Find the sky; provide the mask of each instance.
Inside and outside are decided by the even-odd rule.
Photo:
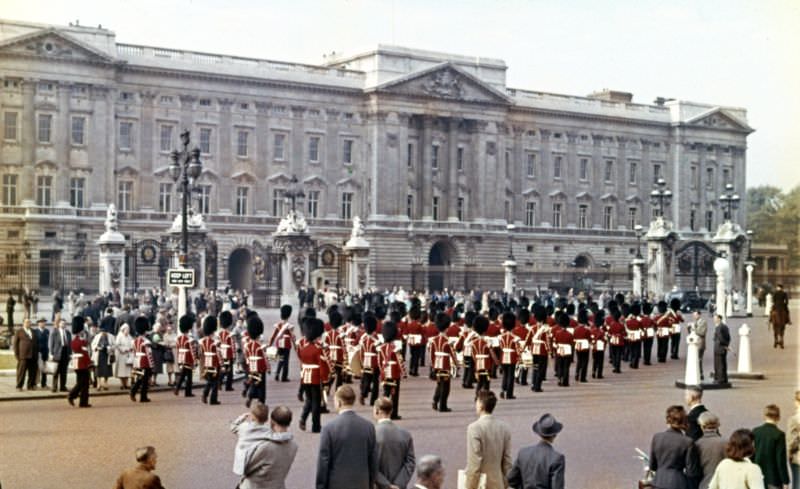
[[[2,0],[4,18],[63,25],[79,20],[81,25],[101,25],[114,31],[119,42],[315,64],[322,63],[322,55],[333,51],[348,54],[366,51],[381,43],[506,60],[508,87],[584,96],[602,88],[633,92],[634,102],[651,103],[657,96],[747,108],[749,124],[757,130],[748,137],[747,186],[774,185],[787,190],[800,184],[800,141],[795,120],[800,114],[800,0],[564,0],[560,1],[510,0],[299,0],[284,1],[204,0]]]

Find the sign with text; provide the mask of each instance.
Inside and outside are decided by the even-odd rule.
[[[192,269],[169,269],[167,272],[167,286],[189,287],[190,288],[195,286],[195,271]]]

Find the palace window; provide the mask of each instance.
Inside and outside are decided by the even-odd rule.
[[[309,191],[307,201],[307,213],[310,218],[314,218],[318,217],[318,212],[320,196],[320,191],[317,190],[313,191]]]
[[[353,192],[343,192],[341,200],[341,213],[340,218],[348,220],[352,218],[352,212]]]
[[[535,173],[536,153],[528,153],[527,155],[526,168],[526,172],[527,176],[531,178],[535,177]]]
[[[509,151],[505,151],[504,155],[505,169],[505,174],[507,178],[511,178],[511,152]]]
[[[85,145],[85,132],[86,118],[81,116],[73,116],[71,120],[71,141],[73,145]]]
[[[278,217],[282,217],[284,214],[284,199],[285,189],[277,188],[273,190],[273,197],[272,206],[273,216]]]
[[[212,128],[200,128],[199,135],[199,145],[200,149],[203,154],[207,155],[211,153],[211,146]]]
[[[6,206],[13,206],[17,205],[17,186],[18,176],[15,174],[4,174],[2,180],[2,203]]]
[[[172,199],[173,183],[160,183],[159,188],[159,195],[158,206],[159,212],[164,213],[170,213],[172,210],[171,202],[172,204]]]
[[[457,203],[456,216],[459,221],[463,221],[464,219],[464,198],[462,197],[458,197],[457,199]]]
[[[587,219],[588,211],[588,205],[584,204],[578,205],[578,228],[584,229],[588,227],[588,217]]]
[[[320,158],[319,150],[320,148],[320,142],[321,138],[318,136],[311,136],[309,139],[308,153],[309,157],[309,161],[315,163],[319,162]]]
[[[85,205],[84,201],[85,183],[85,178],[75,177],[70,179],[70,206],[76,208],[83,208]]]
[[[507,222],[511,222],[511,204],[509,200],[505,200],[504,203],[504,218]]]
[[[614,209],[613,206],[604,206],[603,223],[603,228],[606,230],[611,230],[613,227],[613,213]]]
[[[662,174],[662,165],[657,163],[653,165],[653,183],[658,183],[659,179],[663,178],[662,177],[661,172]]]
[[[4,139],[10,141],[17,141],[17,136],[18,114],[17,112],[8,111],[4,113]]]
[[[562,179],[562,167],[563,157],[560,155],[556,155],[554,158],[553,171],[553,175],[554,179]]]
[[[697,210],[693,208],[690,211],[690,220],[689,218],[690,223],[690,227],[691,231],[695,231],[696,225],[697,215],[696,217],[697,211]]]
[[[439,198],[438,196],[434,196],[432,202],[432,214],[433,220],[438,220],[439,218]]]
[[[457,171],[463,171],[463,165],[464,149],[463,147],[459,147],[457,148],[456,157],[456,167]]]
[[[201,214],[210,214],[210,209],[211,185],[201,185],[199,188],[199,205]]]
[[[286,135],[282,133],[275,133],[273,140],[273,159],[276,160],[281,161],[285,160],[285,149]]]
[[[536,202],[532,201],[528,201],[526,204],[526,226],[535,226]]]
[[[172,149],[172,142],[173,126],[171,125],[164,124],[160,126],[160,152],[170,152]]]
[[[690,170],[690,183],[691,189],[697,189],[699,185],[699,174],[697,165],[691,165]]]
[[[606,160],[605,164],[604,179],[605,182],[609,183],[613,181],[614,173],[614,160]]]
[[[433,144],[431,150],[431,165],[432,169],[438,169],[439,145]]]
[[[707,176],[706,179],[706,189],[709,190],[713,190],[714,186],[714,168],[710,167],[706,169]]]
[[[723,168],[723,185],[732,184],[731,171],[729,168]]]
[[[237,150],[236,154],[240,157],[247,157],[249,152],[249,147],[248,143],[249,137],[249,132],[245,130],[239,130],[237,133]]]
[[[236,194],[236,207],[235,211],[236,215],[242,216],[248,214],[248,187],[237,187]]]
[[[581,158],[579,161],[579,179],[582,181],[588,181],[589,175],[589,158]]]
[[[39,175],[36,180],[36,206],[50,206],[52,202],[51,198],[53,178],[52,176],[43,176]]]
[[[638,222],[638,207],[630,207],[628,210],[628,225],[629,229],[633,230]]]
[[[343,149],[342,160],[344,164],[353,164],[353,145],[354,141],[350,139],[345,139],[343,142]]]
[[[39,143],[51,143],[52,114],[39,114],[38,119],[38,124],[37,139]]]
[[[132,148],[133,138],[133,123],[129,122],[120,122],[119,127],[119,137],[118,146],[120,150],[129,150]]]
[[[632,184],[636,184],[637,182],[637,174],[638,166],[637,162],[635,162],[631,161],[630,163],[629,161],[629,183]]]
[[[714,214],[713,210],[707,210],[706,213],[706,228],[708,232],[711,232],[713,228],[714,218]]]
[[[553,218],[552,216],[553,223],[553,227],[558,228],[562,227],[562,203],[553,203]]]
[[[406,212],[407,216],[409,219],[413,219],[413,206],[414,200],[413,195],[409,194],[408,196],[407,194],[406,208]]]
[[[408,143],[407,148],[407,168],[409,169],[413,169],[414,163],[414,144],[412,143]]]
[[[128,211],[132,210],[133,206],[133,181],[118,181],[118,200],[117,204],[118,210],[123,211]]]

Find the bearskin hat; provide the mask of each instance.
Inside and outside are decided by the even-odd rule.
[[[83,331],[84,329],[85,320],[83,316],[77,316],[77,315],[72,318],[72,323],[71,328],[73,334],[77,334]]]
[[[649,315],[653,312],[653,307],[651,303],[647,302],[643,302],[642,305],[642,311],[645,315]]]
[[[250,338],[256,340],[261,336],[264,330],[264,326],[262,321],[257,315],[251,317],[247,319],[247,331]]]
[[[604,324],[605,316],[605,314],[603,310],[599,310],[595,313],[594,318],[594,325],[600,328],[602,328]]]
[[[505,330],[510,331],[515,327],[516,323],[516,316],[511,312],[505,312],[502,316],[502,326]]]
[[[415,321],[420,319],[421,312],[418,306],[412,306],[408,314],[410,319]]]
[[[476,311],[470,310],[471,311],[467,311],[464,315],[464,323],[467,327],[471,328],[473,326],[475,318],[476,318],[478,313]]]
[[[475,318],[474,324],[473,322],[473,327],[476,333],[480,335],[484,335],[488,329],[490,321],[486,316],[480,315]]]
[[[588,325],[588,311],[584,308],[583,308],[578,311],[578,315],[577,319],[578,323],[584,325]]]
[[[195,318],[193,314],[185,314],[179,318],[179,330],[183,333],[189,332],[192,328],[195,322]]]
[[[329,313],[328,318],[332,328],[335,329],[339,327],[343,321],[343,317],[338,311],[334,310]]]
[[[530,312],[527,308],[523,308],[518,311],[518,315],[517,318],[522,325],[528,324],[528,323],[530,319]]]
[[[368,312],[363,315],[363,323],[365,331],[369,334],[374,333],[377,328],[378,320],[375,314]]]
[[[217,319],[214,315],[209,315],[204,318],[202,327],[204,336],[211,336],[216,332],[217,328]]]
[[[565,328],[569,327],[570,323],[570,318],[568,314],[562,312],[562,313],[557,315],[556,318],[557,324],[562,327]]]
[[[398,333],[398,329],[396,323],[392,321],[387,321],[383,323],[381,332],[385,342],[390,342],[394,341]]]
[[[676,298],[674,298],[670,301],[669,305],[671,309],[676,312],[678,312],[681,308],[681,303],[680,299]]]
[[[641,307],[640,303],[636,302],[635,303],[631,305],[629,310],[630,314],[634,315],[635,316],[639,316],[641,313]]]
[[[319,319],[314,317],[312,318],[307,318],[305,324],[305,328],[304,335],[308,341],[313,341],[322,336],[324,331],[324,327],[323,322]]]
[[[150,326],[149,320],[144,316],[138,316],[134,321],[134,329],[138,335],[144,335],[148,330]]]
[[[285,304],[281,306],[280,311],[280,316],[282,320],[286,320],[290,318],[292,313],[292,306],[287,304]]]
[[[439,332],[443,332],[450,326],[451,320],[450,316],[445,313],[441,312],[436,315],[435,319],[436,327]]]
[[[547,315],[548,317],[547,308],[546,308],[540,304],[535,304],[534,307],[533,313],[537,323],[542,324],[546,323]]]
[[[662,314],[667,312],[667,305],[666,301],[659,301],[657,305],[658,309],[659,312],[662,313]]]

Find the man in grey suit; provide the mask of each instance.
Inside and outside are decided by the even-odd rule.
[[[376,484],[379,489],[405,489],[408,485],[415,469],[415,458],[413,441],[409,432],[392,423],[391,416],[393,405],[391,399],[382,396],[376,402],[374,408],[374,416],[377,422],[376,427],[377,459],[377,473]]]
[[[699,337],[697,345],[698,346],[699,368],[701,381],[704,380],[703,365],[703,359],[706,348],[706,338],[708,326],[706,321],[702,316],[702,312],[698,309],[694,311],[693,316],[694,321],[689,327],[689,331],[694,333]]]
[[[370,422],[358,416],[352,409],[356,398],[353,388],[349,385],[341,385],[334,394],[338,415],[335,419],[324,426],[321,432],[316,479],[316,489],[373,489],[376,480],[377,466],[377,453],[375,427]]]
[[[537,444],[522,448],[518,454],[511,470],[507,473],[508,482],[512,488],[533,489],[564,489],[565,456],[554,449],[552,445],[554,440],[563,427],[551,414],[545,413],[533,425],[532,429],[542,440]]]
[[[486,488],[501,489],[508,486],[505,476],[511,468],[511,433],[507,424],[491,415],[498,400],[492,391],[482,390],[478,394],[475,405],[479,419],[469,425],[467,431],[467,463],[465,472],[467,489],[478,489],[481,473],[486,474]]]
[[[697,469],[693,475],[694,481],[699,489],[708,489],[711,480],[717,466],[726,456],[726,450],[727,439],[721,437],[718,431],[720,423],[718,417],[710,412],[706,411],[699,415],[698,421],[703,433],[701,438],[695,440],[693,448],[693,456],[697,463]]]
[[[58,323],[54,324],[54,328],[49,337],[49,352],[50,360],[58,362],[57,371],[53,374],[52,385],[52,392],[56,392],[59,387],[61,392],[68,392],[66,385],[67,373],[68,364],[71,356],[71,334],[67,329],[65,320],[61,319]]]

